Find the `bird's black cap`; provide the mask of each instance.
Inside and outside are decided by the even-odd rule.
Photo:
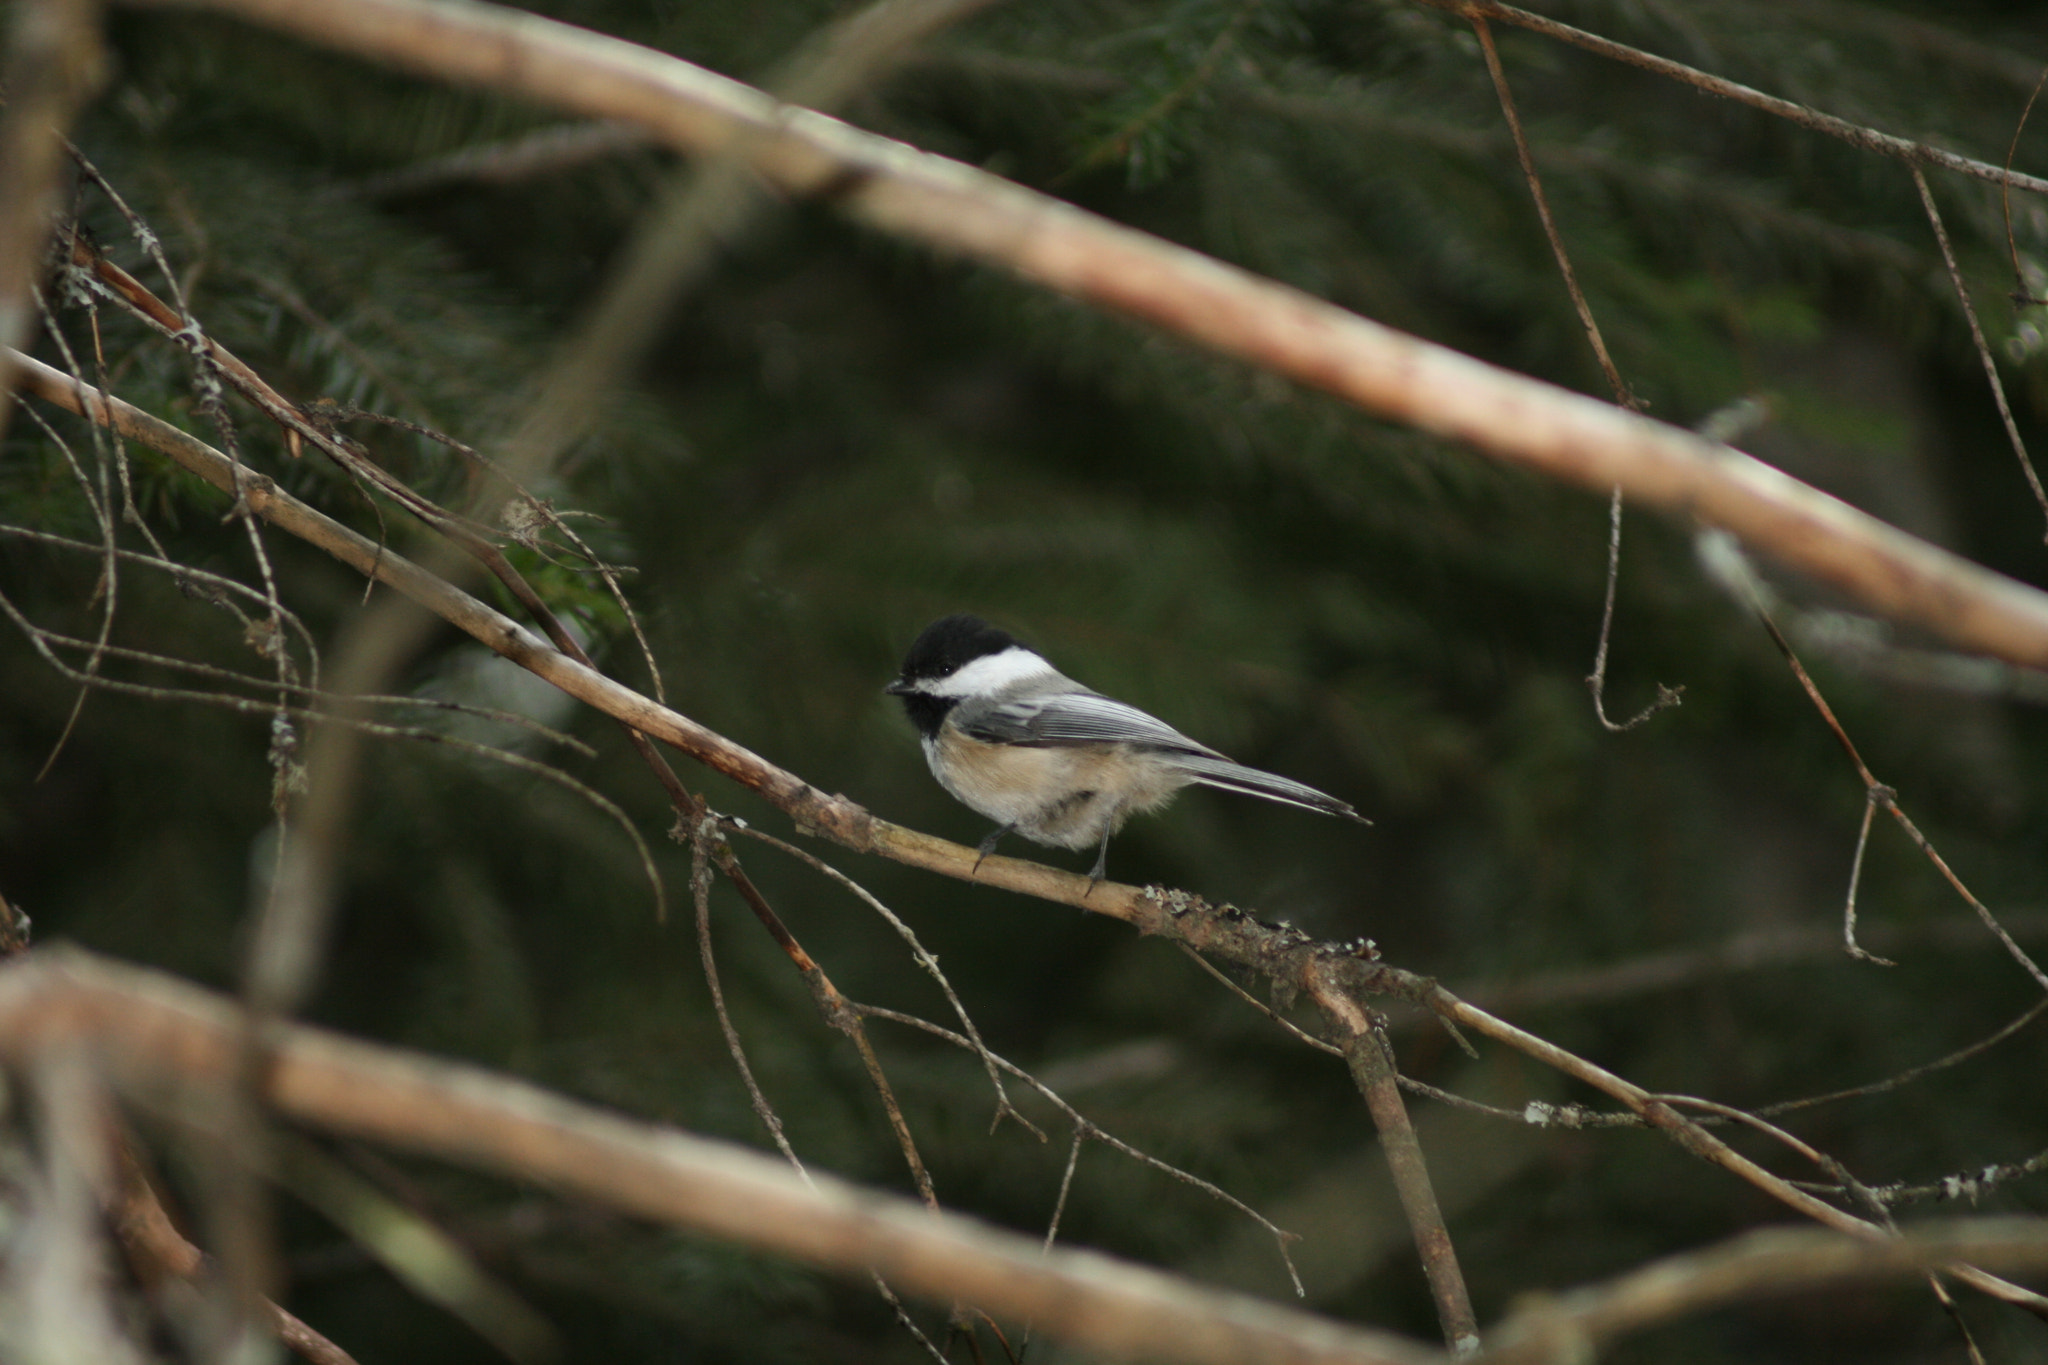
[[[899,678],[884,690],[899,694],[913,690],[917,684],[945,677],[975,659],[998,653],[1020,643],[1015,637],[978,617],[962,613],[947,616],[931,623],[918,635],[905,658]]]

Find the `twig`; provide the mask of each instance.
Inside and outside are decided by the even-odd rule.
[[[1623,380],[1577,278],[1521,124],[1512,93],[1489,24],[1477,13],[1470,15],[1520,165],[1552,254],[1581,324],[1617,405],[1636,413],[1642,406]],[[1658,685],[1656,698],[1628,721],[1614,722],[1605,709],[1605,685],[1620,567],[1620,553],[1624,498],[1618,484],[1610,492],[1609,527],[1606,583],[1594,668],[1586,678],[1599,724],[1611,734],[1635,729],[1659,711],[1678,704],[1683,690]]]
[[[1006,1116],[1014,1120],[1043,1143],[1047,1136],[1014,1108],[1003,1085],[996,1061],[985,1045],[967,1009],[940,968],[937,959],[926,950],[909,925],[856,880],[807,851],[743,823],[727,819],[724,827],[766,844],[802,862],[841,885],[876,912],[908,944],[914,961],[938,984],[986,1072],[997,1099],[997,1109],[989,1128],[992,1134]]]
[[[2034,296],[2032,287],[2021,264],[2012,222],[2010,184],[2009,179],[2000,185],[2001,212],[2014,280],[2011,298],[2014,303],[2022,305],[2048,302]],[[2048,66],[2044,66],[2032,82],[2027,100],[2015,125],[2004,168],[2009,172],[2017,151],[2018,141],[2034,106],[2048,80]]]
[[[465,148],[365,178],[348,187],[346,193],[371,200],[395,198],[453,184],[513,184],[570,169],[593,160],[646,149],[651,141],[645,132],[629,126],[604,122],[576,122],[546,127],[508,139]]]
[[[1869,1194],[1888,1207],[1933,1200],[1948,1201],[1967,1199],[1974,1205],[1982,1195],[2007,1182],[2048,1171],[2048,1150],[2018,1162],[1992,1163],[1973,1170],[1951,1174],[1936,1181],[1917,1184],[1901,1182],[1869,1188]]]
[[[1987,1050],[2015,1034],[2048,1011],[2048,998],[2044,998],[1990,1035],[1931,1062],[1907,1069],[1877,1082],[1814,1096],[1761,1106],[1753,1112],[1760,1116],[1774,1116],[1830,1103],[1882,1093],[1899,1088],[1925,1075],[1955,1066]]]
[[[1915,845],[2000,942],[2011,956],[2044,991],[2048,991],[2048,975],[2019,945],[1986,906],[1967,887],[1904,811],[1888,788],[1878,782],[1763,603],[1758,599],[1758,617],[1825,723],[1842,746],[1864,784],[1871,803],[1887,809]]]
[[[701,815],[691,835],[692,861],[691,891],[695,909],[700,960],[723,1039],[747,1091],[752,1108],[781,1153],[807,1188],[816,1191],[820,1186],[798,1156],[788,1138],[780,1117],[754,1075],[741,1039],[726,1006],[711,935],[709,895],[713,854],[720,838],[715,816]],[[944,1365],[944,1357],[912,1317],[891,1286],[878,1271],[869,1275],[880,1296],[923,1349]],[[928,1197],[927,1207],[937,1213],[936,1197]],[[921,1176],[923,1171],[912,1147],[911,1158]],[[923,1181],[921,1191],[929,1196],[929,1178]]]
[[[1449,1015],[1474,1031],[1508,1044],[1617,1098],[1692,1154],[1726,1169],[1789,1206],[1829,1228],[1870,1238],[1884,1238],[1881,1228],[1813,1197],[1765,1170],[1642,1089],[1588,1061],[1472,1007],[1430,982],[1420,992],[1433,1008]],[[1970,1265],[1951,1267],[1955,1276],[1990,1296],[2040,1312],[2048,1312],[2048,1297],[2009,1283]]]
[[[1301,1042],[1320,1051],[1339,1057],[1346,1056],[1344,1048],[1309,1033],[1283,1016],[1269,1004],[1256,998],[1205,958],[1191,946],[1184,942],[1177,945],[1183,953],[1240,999],[1257,1010]]]
[[[1513,980],[1476,982],[1458,989],[1461,996],[1497,1014],[1551,1009],[1639,997],[1737,973],[1756,971],[1837,956],[1841,941],[1839,932],[1789,926],[1743,932],[1713,944],[1648,954],[1607,965],[1542,973]],[[1979,926],[1954,920],[1878,926],[1864,937],[1893,953],[1913,945],[1952,951],[1982,946],[1984,940]],[[2006,915],[2009,928],[2029,937],[2048,934],[2048,916],[2031,910]]]
[[[449,1312],[517,1365],[532,1365],[560,1356],[562,1340],[549,1321],[497,1280],[483,1273],[463,1247],[429,1219],[402,1206],[304,1138],[284,1137],[278,1141],[278,1178],[284,1186],[342,1230],[388,1272],[420,1296]]]
[[[1910,168],[1921,202],[1930,222],[1986,376],[2003,425],[2028,485],[2044,515],[2048,520],[2048,492],[2035,468],[2012,413],[1998,369],[1985,337],[1954,249],[1921,166],[1915,161]],[[2003,183],[2000,190],[2010,193]],[[2044,541],[2048,541],[2048,532],[2044,532]]]
[[[1889,807],[1895,803],[1896,795],[1890,788],[1878,785],[1866,788],[1866,802],[1853,859],[1845,904],[1842,933],[1845,950],[1854,958],[1882,966],[1897,966],[1896,961],[1869,952],[1859,944],[1856,933],[1857,898],[1870,833],[1876,811],[1881,805]]]
[[[357,695],[354,708],[343,705],[344,699],[298,687],[308,694],[308,705],[284,704],[230,694],[141,684],[87,673],[67,665],[49,648],[54,644],[90,649],[93,642],[69,639],[35,626],[5,594],[0,592],[0,613],[27,634],[35,648],[61,675],[85,687],[156,700],[201,704],[247,714],[277,714],[345,726],[362,735],[417,741],[445,747],[549,781],[588,803],[618,826],[633,845],[641,871],[648,880],[658,917],[665,903],[665,890],[645,838],[620,806],[565,771],[511,751],[467,740],[438,730],[387,724],[368,719],[362,712],[369,705],[430,705],[416,698]],[[138,654],[154,663],[220,674],[222,670],[109,646],[105,652],[111,656]],[[474,714],[498,716],[481,708],[460,708]]]
[[[707,847],[701,837],[693,839],[691,891],[696,911],[696,932],[701,966],[716,1018],[729,1054],[749,1096],[750,1105],[779,1151],[806,1184],[815,1187],[815,1182],[790,1143],[779,1115],[759,1085],[726,1005],[712,940],[709,896],[711,882]]]
[[[1766,112],[1864,149],[1911,163],[1926,162],[1989,182],[2048,193],[2048,180],[2008,170],[1934,146],[1886,134],[1577,28],[1494,0],[1421,0],[1426,4],[1469,18],[1480,16],[1509,23],[1678,81],[1710,94]]]
[[[1597,720],[1608,733],[1623,733],[1638,727],[1660,711],[1681,704],[1684,688],[1657,683],[1657,695],[1636,714],[1625,721],[1615,722],[1606,713],[1604,695],[1614,615],[1618,591],[1624,500],[1622,486],[1616,485],[1610,492],[1606,574],[1600,627],[1593,668],[1584,680],[1591,692]]]
[[[1475,11],[1466,14],[1475,32],[1525,180],[1563,282],[1616,404],[1631,411],[1641,411],[1641,405],[1623,381],[1580,285],[1555,220],[1520,121],[1512,93],[1489,26],[1482,14]]]
[[[102,579],[94,588],[102,603],[98,639],[86,644],[88,654],[82,672],[88,676],[96,675],[107,653],[115,618],[120,576],[114,523],[106,513],[105,501],[95,490],[68,444],[54,430],[40,412],[28,408],[30,419],[58,446],[79,485],[87,506],[102,535],[102,543],[93,550],[102,557]],[[90,688],[81,684],[68,715],[33,781],[40,784],[51,772],[81,716]],[[100,430],[94,427],[96,447]]]
[[[996,1054],[990,1054],[996,1065],[1032,1088],[1066,1115],[1077,1136],[1096,1141],[1179,1182],[1191,1186],[1255,1222],[1273,1238],[1298,1298],[1307,1295],[1288,1248],[1300,1235],[1285,1230],[1225,1190],[1128,1143],[1098,1126],[1033,1074]],[[925,1032],[971,1052],[974,1045],[965,1036],[918,1017],[878,1006],[860,1005],[858,1009],[864,1017],[885,1019]],[[1060,1218],[1056,1207],[1047,1241]]]
[[[1803,1140],[1752,1112],[1718,1102],[1697,1097],[1673,1094],[1659,1094],[1653,1097],[1657,1102],[1702,1111],[1742,1125],[1764,1134],[1813,1163],[1829,1169],[1837,1169],[1833,1160]]]

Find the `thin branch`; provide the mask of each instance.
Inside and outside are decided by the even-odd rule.
[[[1133,1146],[1098,1126],[1033,1074],[996,1054],[989,1054],[998,1067],[1034,1089],[1068,1119],[1077,1137],[1102,1143],[1126,1157],[1196,1189],[1254,1221],[1273,1238],[1298,1298],[1307,1296],[1288,1247],[1301,1236],[1283,1229],[1219,1186]],[[883,1019],[922,1031],[970,1052],[975,1049],[967,1037],[921,1018],[879,1006],[860,1005],[856,1007],[864,1017]],[[1047,1237],[1048,1247],[1059,1222],[1059,1207],[1063,1207],[1066,1182],[1071,1179],[1072,1157]]]
[[[118,561],[143,565],[171,574],[182,594],[222,608],[234,616],[246,641],[252,638],[256,624],[229,599],[237,595],[268,605],[262,593],[237,579],[175,562],[158,549],[148,553],[115,547],[111,556]],[[94,645],[110,657],[148,658],[152,662],[234,681],[251,686],[276,687],[274,678],[259,678],[212,666],[114,646]],[[28,527],[0,523],[0,535],[71,551],[105,556],[105,547]],[[312,682],[290,684],[293,691],[310,694],[318,691],[319,668],[317,643],[298,614],[287,610],[283,618],[309,656],[305,672]],[[261,639],[258,648],[280,647],[280,641]],[[548,732],[560,742],[577,743],[567,737]]]
[[[1538,171],[1489,25],[1482,16],[1470,15],[1521,168],[1554,259],[1581,324],[1617,405],[1636,413],[1642,406],[1623,380],[1577,278]],[[1683,691],[1659,684],[1656,698],[1628,721],[1612,721],[1605,709],[1605,686],[1619,576],[1624,498],[1618,485],[1611,490],[1606,582],[1595,663],[1587,679],[1598,723],[1609,733],[1622,733],[1640,726],[1659,711],[1678,704]]]
[[[110,1209],[112,1226],[144,1287],[154,1292],[167,1276],[186,1281],[213,1273],[205,1254],[177,1229],[150,1183],[130,1136],[123,1133],[116,1149],[116,1196]],[[358,1365],[352,1355],[281,1306],[269,1302],[271,1326],[278,1339],[311,1365]]]
[[[1762,1106],[1753,1112],[1759,1116],[1773,1116],[1840,1101],[1883,1093],[1899,1088],[1923,1076],[1955,1066],[1976,1056],[2012,1036],[2048,1011],[2048,998],[2044,998],[2020,1015],[1989,1035],[1934,1061],[1910,1068],[1877,1082],[1819,1095]]]
[[[35,648],[62,676],[85,687],[151,699],[213,706],[244,714],[282,715],[344,726],[363,736],[421,741],[509,767],[557,785],[594,807],[618,826],[634,847],[642,873],[648,879],[658,919],[665,917],[665,890],[650,849],[638,828],[620,806],[565,771],[514,752],[431,729],[392,725],[366,718],[367,706],[395,704],[425,705],[415,699],[360,694],[346,699],[309,691],[309,705],[283,704],[220,692],[208,692],[135,683],[74,670],[53,654],[52,643],[90,649],[92,642],[70,640],[34,626],[5,594],[0,592],[0,613],[28,635]],[[181,660],[159,660],[180,667]],[[108,653],[132,653],[110,647]],[[353,708],[342,706],[344,700],[356,703]]]
[[[1315,1049],[1339,1057],[1346,1056],[1344,1048],[1309,1033],[1286,1018],[1270,1005],[1254,996],[1210,962],[1191,946],[1183,942],[1178,945],[1184,954],[1241,1000],[1257,1010],[1301,1042]]]
[[[561,1337],[545,1317],[478,1266],[466,1249],[430,1220],[398,1203],[304,1138],[282,1137],[278,1142],[277,1178],[280,1184],[343,1231],[377,1263],[416,1294],[449,1312],[517,1365],[533,1365],[560,1357]]]
[[[1888,806],[1895,802],[1896,795],[1888,787],[1872,786],[1866,789],[1866,802],[1853,859],[1845,904],[1842,935],[1845,950],[1854,958],[1882,966],[1897,966],[1896,961],[1869,952],[1859,944],[1856,933],[1857,899],[1871,829],[1876,812],[1881,805]]]
[[[936,981],[986,1072],[997,1099],[997,1108],[989,1130],[994,1133],[1005,1117],[1013,1119],[1043,1143],[1047,1136],[1014,1108],[1003,1085],[995,1059],[989,1051],[966,1008],[933,955],[927,951],[910,926],[856,880],[811,853],[774,836],[738,821],[726,820],[726,828],[766,844],[802,862],[841,885],[877,913],[903,939],[911,951],[913,961]]]
[[[690,836],[692,852],[691,890],[695,911],[700,961],[724,1042],[747,1091],[751,1106],[780,1152],[808,1189],[817,1190],[819,1185],[793,1149],[779,1115],[756,1078],[738,1032],[727,1009],[712,939],[709,896],[713,855],[720,838],[715,816],[701,814]],[[921,1347],[944,1365],[944,1356],[910,1315],[897,1293],[877,1271],[869,1276],[882,1299]],[[926,1205],[937,1213],[935,1198]]]
[[[2025,952],[1984,903],[1973,894],[1901,807],[1890,789],[1877,781],[1823,696],[1771,616],[1759,607],[1759,618],[1814,706],[1846,752],[1866,788],[1870,803],[1885,808],[1927,859],[2002,944],[2010,957],[2024,969],[2044,991],[2048,991],[2048,974]]]
[[[1885,1229],[1821,1201],[1760,1167],[1650,1093],[1588,1061],[1472,1007],[1430,982],[1421,992],[1432,1008],[1479,1033],[1507,1044],[1618,1099],[1690,1153],[1727,1170],[1826,1227],[1866,1238],[1886,1239]],[[1992,1297],[2048,1314],[2048,1296],[2011,1284],[1970,1264],[1947,1267],[1957,1278]]]
[[[1719,1245],[1648,1264],[1606,1283],[1547,1298],[1511,1316],[1494,1334],[1494,1348],[1480,1357],[1489,1365],[1520,1365],[1591,1357],[1597,1344],[1685,1315],[1769,1294],[1875,1278],[1897,1278],[1964,1258],[2021,1267],[2048,1263],[2048,1219],[2007,1217],[1928,1225],[1887,1241],[1868,1241],[1811,1229],[1774,1229],[1741,1235]]]
[[[1479,16],[1512,24],[1691,86],[1707,94],[1725,98],[1837,138],[1859,148],[1911,163],[1930,163],[1995,184],[2048,193],[2048,180],[2014,172],[1934,146],[1886,134],[1580,29],[1494,0],[1421,0],[1426,4],[1469,18]]]
[[[2048,1150],[2018,1162],[1989,1164],[1980,1168],[1948,1175],[1937,1181],[1915,1185],[1902,1182],[1869,1188],[1869,1193],[1882,1204],[1892,1207],[1916,1202],[1968,1200],[1974,1205],[1981,1196],[2007,1182],[2048,1171]]]
[[[2044,516],[2048,520],[2048,492],[2035,468],[2012,413],[1996,363],[1986,340],[1953,246],[1921,166],[1915,161],[1910,168],[1919,197],[1930,222],[1990,387],[1997,410],[2026,480]],[[2048,532],[2044,532],[2044,541],[2048,541]]]
[[[1606,713],[1604,696],[1614,615],[1618,591],[1624,500],[1622,488],[1618,484],[1610,492],[1606,577],[1594,667],[1584,680],[1591,693],[1598,722],[1608,733],[1622,733],[1638,727],[1660,711],[1680,705],[1685,688],[1657,683],[1657,695],[1631,718],[1620,722],[1613,721]]]
[[[371,200],[396,198],[451,185],[476,184],[497,185],[514,184],[572,169],[590,161],[646,149],[651,144],[648,135],[638,128],[609,122],[576,122],[550,126],[511,138],[464,148],[365,178],[348,187],[348,194]]]
[[[1904,811],[1891,789],[1877,780],[1776,621],[1773,608],[1774,592],[1727,534],[1704,529],[1695,536],[1696,553],[1708,574],[1755,615],[1815,708],[1844,751],[1865,788],[1867,800],[1884,807],[1929,862],[2013,958],[2044,991],[2048,991],[2048,974],[2024,951],[1992,912],[1977,898]]]
[[[1777,927],[1744,932],[1715,943],[1638,956],[1614,964],[1541,973],[1510,980],[1483,981],[1459,988],[1460,996],[1497,1014],[1582,1006],[1681,989],[1730,975],[1838,957],[1842,936],[1821,928]],[[1948,920],[1878,926],[1863,937],[1892,953],[1914,946],[1950,951],[1978,948],[1985,943],[1979,925]],[[2030,939],[2048,934],[2048,913],[2023,911],[2005,916],[2009,929]]]
[[[2012,222],[2010,181],[2000,185],[2001,212],[2014,280],[2011,301],[2018,305],[2041,304],[2048,301],[2036,297],[2021,263]],[[2009,173],[2020,136],[2043,89],[2048,83],[2048,66],[2044,66],[2033,81],[2027,100],[2016,123],[2004,166]]]
[[[1656,1102],[1698,1110],[1747,1127],[1764,1134],[1816,1165],[1828,1168],[1834,1167],[1833,1160],[1798,1137],[1751,1112],[1736,1107],[1697,1097],[1672,1094],[1654,1095]]]
[[[1511,89],[1489,26],[1484,17],[1475,12],[1468,15],[1480,47],[1541,225],[1575,311],[1617,405],[1632,411],[1641,411],[1641,405],[1623,380],[1581,287],[1554,217],[1520,120]]]

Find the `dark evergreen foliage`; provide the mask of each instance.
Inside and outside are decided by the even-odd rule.
[[[677,709],[882,816],[972,843],[983,825],[937,790],[883,684],[919,624],[969,609],[1025,634],[1074,675],[1241,759],[1344,797],[1378,822],[1368,830],[1199,791],[1120,837],[1114,873],[1260,908],[1462,987],[1526,983],[1839,918],[1864,790],[1760,628],[1700,571],[1687,526],[1628,520],[1608,707],[1622,716],[1671,683],[1686,700],[1625,736],[1603,733],[1586,696],[1604,582],[1606,505],[809,206],[779,206],[731,242],[544,493],[622,564]],[[847,116],[1504,365],[1607,396],[1534,214],[1471,30],[1444,12],[1394,0],[1060,0],[994,8],[934,43]],[[76,140],[157,234],[205,326],[285,393],[394,414],[491,451],[674,161],[644,146],[497,184],[456,174],[393,191],[382,176],[552,127],[551,112],[437,87],[192,13],[114,12],[116,75]],[[1625,381],[1655,417],[1688,424],[1748,396],[1772,414],[1750,447],[1806,480],[2027,582],[2046,583],[2041,533],[1906,168],[1644,73],[1505,27],[1496,32],[1559,224]],[[379,745],[355,822],[337,940],[312,1016],[361,1034],[479,1060],[632,1112],[765,1146],[709,1010],[686,912],[662,925],[618,827],[561,787],[434,746]],[[1049,1078],[1100,1125],[1305,1232],[1312,1308],[1429,1338],[1436,1329],[1403,1233],[1389,1222],[1365,1114],[1341,1066],[1296,1044],[1170,949],[1079,914],[821,848],[916,926],[997,1051]],[[272,813],[263,719],[94,693],[65,738],[76,693],[10,628],[0,660],[0,890],[56,937],[226,985]],[[2038,998],[1899,831],[1879,820],[1861,883],[1865,934],[1899,933],[1891,971],[1824,955],[1515,1013],[1518,1021],[1648,1087],[1752,1106],[1877,1079],[1979,1039]],[[453,1231],[562,1329],[569,1361],[919,1359],[867,1288],[425,1164],[406,1166]],[[1581,2],[1555,16],[1855,121],[2001,162],[2048,44],[2035,6]],[[1514,1127],[1416,1104],[1483,1322],[1523,1292],[1593,1279],[1785,1215],[1657,1137]],[[1867,758],[1978,896],[2048,947],[2048,720],[2022,703],[1891,683],[1809,644],[1808,663]],[[752,920],[720,892],[718,944],[736,1023],[805,1160],[880,1187],[910,1183],[859,1065]],[[1929,1180],[2048,1149],[2041,1026],[1913,1087],[1784,1119],[1869,1183]],[[1066,1144],[1002,1127],[974,1059],[877,1025],[885,1060],[948,1204],[1036,1232],[1052,1210]],[[1082,1156],[1062,1236],[1262,1292],[1286,1293],[1270,1239],[1194,1191],[1095,1146]],[[1859,1297],[1854,1327],[1819,1297],[1688,1323],[1622,1347],[1616,1361],[1954,1360],[1956,1338],[1924,1288]],[[368,1363],[494,1358],[309,1216],[287,1222],[294,1308]],[[943,1019],[945,1003],[885,925],[810,871],[744,842],[739,851],[804,944],[854,997]],[[800,0],[725,6],[564,0],[543,11],[759,80],[844,7]],[[2022,425],[2044,457],[2041,309],[2016,307],[1999,196],[1984,184],[1930,174]],[[107,308],[59,322],[128,399],[213,441],[179,351]],[[122,577],[116,642],[261,673],[235,619],[139,570]],[[254,581],[246,537],[212,494],[138,456],[138,504],[179,561]],[[0,449],[0,521],[92,539],[60,448],[19,414]],[[0,593],[46,627],[94,635],[96,559],[0,536]],[[328,511],[409,551],[425,538],[235,404],[241,455]],[[1424,1026],[1400,1034],[1405,1070],[1500,1104],[1591,1098],[1494,1049],[1476,1064]],[[623,805],[651,841],[670,824],[663,798],[607,721],[564,721],[598,756],[525,746]],[[315,553],[268,537],[286,599],[324,644],[360,606],[360,583]],[[626,682],[646,681],[619,611],[587,576],[521,559]],[[344,427],[417,488],[455,499],[471,475],[435,442],[356,421]],[[2048,1351],[2041,1323],[1968,1299],[1963,1312],[1995,1359]],[[120,214],[85,186],[79,212],[110,255],[163,292]],[[2039,293],[2048,209],[2013,197],[2023,285]],[[443,689],[474,647],[448,634],[407,685]],[[753,795],[686,771],[714,805],[788,833]],[[2041,1210],[2040,1176],[1999,1187],[1982,1209]],[[2035,119],[2014,164],[2048,168],[2048,131]],[[1777,1171],[1823,1179],[1760,1139],[1739,1140]],[[680,904],[688,852],[656,853]],[[83,461],[91,437],[51,417]]]

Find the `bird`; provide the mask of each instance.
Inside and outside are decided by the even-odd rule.
[[[961,613],[934,620],[915,638],[897,676],[883,691],[901,699],[935,778],[949,794],[998,825],[979,845],[976,866],[1011,832],[1049,847],[1098,850],[1089,890],[1104,879],[1108,842],[1132,814],[1157,810],[1188,784],[1205,784],[1369,825],[1348,803],[1296,781],[1240,764],[1136,707],[1101,694],[1061,674],[1047,659],[1009,633],[974,615]]]

